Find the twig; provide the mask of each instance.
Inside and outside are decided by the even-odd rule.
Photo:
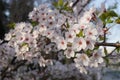
[[[105,58],[111,56],[116,49],[116,47],[113,51],[112,49],[112,52],[105,56]]]
[[[72,8],[76,6],[76,4],[80,1],[78,0],[77,0],[73,3]]]
[[[78,13],[78,15],[82,12],[85,7],[89,4],[91,0],[87,0],[87,2],[82,6],[80,7],[82,7]]]
[[[116,47],[120,47],[120,43],[98,43],[98,42],[94,45],[97,46],[107,46]]]

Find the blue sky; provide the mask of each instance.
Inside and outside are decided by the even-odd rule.
[[[94,0],[90,5],[90,6],[94,6],[93,5],[97,7],[98,8],[100,8],[102,2],[106,2],[105,5],[106,8],[109,8],[107,7],[114,5],[117,1],[118,6],[117,4],[117,9],[115,9],[115,13],[116,11],[120,16],[120,0]],[[120,43],[120,24],[117,24],[111,28],[110,31],[111,33],[108,37],[108,42],[115,42],[119,41]]]
[[[109,32],[110,30],[110,35],[108,35],[108,39],[107,42],[114,43],[119,41],[120,43],[120,24],[117,24],[115,25],[111,28],[110,28]],[[114,11],[118,14],[120,15],[120,0],[94,0],[90,5],[90,6],[94,6],[93,5],[97,7],[98,8],[100,8],[101,4],[101,3],[105,1],[106,2],[105,7],[108,8],[110,6],[114,5],[116,1],[118,5],[117,6],[117,7]],[[114,47],[107,47],[109,53],[110,52],[112,51]]]

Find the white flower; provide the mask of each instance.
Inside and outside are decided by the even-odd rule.
[[[35,38],[37,38],[39,34],[40,33],[36,30],[35,29],[32,33],[32,37]]]
[[[76,34],[72,31],[67,32],[65,34],[65,38],[67,42],[71,42],[72,43],[73,42],[75,37],[76,37]]]
[[[55,34],[52,34],[50,40],[51,38],[51,42],[55,42],[55,44],[60,37],[57,33],[53,33]]]
[[[21,32],[16,32],[15,37],[15,38],[17,41],[15,42],[19,43],[22,43],[24,41],[25,37],[25,33]]]
[[[79,29],[76,30],[83,29],[87,28],[88,25],[83,23],[77,23],[79,24],[74,24],[73,28],[74,27],[77,26],[75,27]],[[77,34],[78,34],[78,33],[77,32]]]
[[[96,40],[98,33],[96,29],[97,28],[95,28],[91,26],[87,27],[89,28],[86,28],[84,32],[86,37],[90,38],[94,40]]]
[[[11,33],[7,33],[9,34],[5,34],[5,40],[10,40],[12,37]]]
[[[56,19],[58,23],[56,24],[60,25],[64,23],[66,19],[66,17],[64,15],[60,14],[58,15],[57,15]]]
[[[79,21],[80,23],[87,24],[89,23],[92,17],[92,13],[96,10],[93,8],[89,9],[91,10],[85,12],[83,16]]]
[[[81,38],[76,37],[74,40],[73,44],[72,45],[74,50],[76,51],[80,51],[81,49],[85,49],[86,47],[86,41],[84,39],[80,37]]]
[[[0,44],[4,41],[0,39]]]
[[[93,50],[94,49],[95,41],[92,40],[88,38],[84,39],[86,40],[86,46],[87,44],[86,49],[87,50],[88,49]]]
[[[101,50],[98,50],[97,52],[96,50],[90,58],[90,66],[93,67],[98,67],[98,64],[103,62],[102,54]]]
[[[40,67],[45,67],[47,62],[41,55],[39,62],[38,60]]]
[[[51,38],[54,32],[55,31],[47,29],[42,35],[47,37],[50,38]]]
[[[65,49],[64,56],[65,54],[67,58],[69,58],[74,57],[75,53],[72,49],[71,47],[68,47],[66,51]]]
[[[65,38],[59,38],[57,42],[56,41],[58,50],[62,50],[61,49],[65,50],[67,48],[67,44],[66,40],[63,39]]]
[[[38,25],[40,33],[42,33],[47,30],[47,26],[44,25],[44,24],[40,24]]]
[[[21,53],[25,53],[25,52],[29,51],[29,49],[28,45],[25,45],[21,47],[20,50]]]
[[[49,14],[48,12],[47,19],[49,21],[55,21],[55,16],[54,12],[50,12]]]
[[[55,25],[57,24],[56,21],[51,21],[53,20],[49,21],[46,23],[46,24],[49,29],[52,29],[57,26]]]
[[[78,34],[80,30],[79,29],[79,24],[74,24],[73,27],[70,27],[69,30],[71,33],[72,31],[76,34]]]
[[[76,64],[87,66],[89,65],[89,61],[90,61],[87,55],[83,53],[81,54],[76,54],[76,58],[74,60]]]
[[[30,33],[33,27],[32,26],[30,23],[26,23],[22,30],[22,32],[29,33]]]
[[[25,34],[24,42],[29,44],[29,43],[33,42],[34,39],[31,34]]]
[[[103,28],[98,26],[97,29],[98,33],[99,31],[98,35],[104,35],[104,31]]]
[[[15,30],[18,31],[22,31],[22,30],[26,25],[26,23],[24,22],[20,22],[22,23],[17,23],[15,26]]]

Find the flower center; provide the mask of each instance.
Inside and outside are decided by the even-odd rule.
[[[92,32],[89,32],[89,35],[92,35]]]
[[[79,41],[79,45],[82,45],[82,43],[83,42]]]
[[[64,45],[65,44],[64,41],[61,41],[61,44]]]
[[[87,40],[86,43],[89,44],[90,44],[90,41]]]
[[[72,35],[69,35],[68,38],[72,38]]]

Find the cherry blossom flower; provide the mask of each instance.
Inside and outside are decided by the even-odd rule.
[[[29,44],[29,43],[33,41],[34,39],[31,34],[25,34],[24,42]]]
[[[22,30],[26,25],[26,23],[24,22],[20,22],[22,23],[17,23],[15,26],[15,30],[18,31],[22,31]]]
[[[89,61],[90,61],[87,55],[83,53],[81,54],[76,54],[76,58],[74,60],[76,64],[81,65],[88,66],[89,65]]]
[[[52,34],[50,40],[51,38],[51,42],[53,42],[57,43],[57,42],[60,37],[57,33],[53,33],[55,34]]]
[[[96,35],[97,37],[98,33],[96,29],[97,28],[92,27],[92,25],[90,26],[86,29],[85,30],[84,32],[86,37],[90,38],[94,40],[96,40]]]
[[[41,55],[39,62],[39,64],[41,67],[45,67],[47,62]]]
[[[66,32],[65,35],[66,41],[69,42],[73,43],[74,39],[76,36],[76,34],[72,31],[68,31],[70,32]]]
[[[0,44],[4,41],[0,39]]]
[[[18,40],[16,41],[18,44],[23,42],[25,38],[25,34],[21,32],[18,32],[15,34],[15,38]]]
[[[65,39],[63,38],[59,38],[57,42],[56,41],[58,50],[62,50],[61,49],[65,50],[67,47],[67,43]]]
[[[33,27],[32,26],[30,23],[26,23],[22,30],[22,32],[29,33],[30,33]]]
[[[11,33],[7,33],[9,34],[5,34],[5,40],[10,40],[12,36]]]
[[[29,51],[29,49],[28,45],[25,45],[21,47],[20,50],[21,53],[25,53],[25,52]]]
[[[86,40],[86,46],[87,44],[86,49],[87,50],[88,49],[93,50],[94,49],[95,41],[92,40],[88,38],[84,39]]]
[[[96,40],[99,36],[99,35],[103,35],[102,28],[95,27],[97,26],[91,22],[92,15],[95,10],[91,9],[85,12],[82,17],[77,16],[73,15],[72,14],[65,11],[64,14],[62,12],[61,14],[59,10],[49,8],[47,4],[43,4],[38,7],[39,8],[34,8],[32,12],[29,13],[29,19],[38,23],[34,27],[32,24],[23,22],[17,23],[16,24],[14,29],[10,30],[11,31],[5,34],[5,39],[3,39],[8,41],[8,43],[2,43],[1,39],[0,41],[0,64],[2,67],[0,66],[0,71],[2,71],[1,69],[8,65],[9,60],[11,60],[14,56],[17,57],[16,61],[27,60],[27,63],[15,71],[11,72],[14,73],[17,77],[13,76],[14,80],[19,79],[23,79],[28,80],[34,78],[29,78],[29,76],[34,75],[35,79],[37,80],[42,79],[39,77],[47,76],[50,78],[55,79],[53,78],[62,80],[66,79],[70,77],[71,79],[71,76],[79,78],[81,74],[79,73],[87,73],[86,67],[89,66],[94,67],[98,67],[99,65],[98,64],[102,63],[103,59],[99,50],[97,51],[93,51]],[[88,57],[87,53],[85,53],[89,48],[91,51],[91,55]],[[40,72],[42,71],[38,70],[38,66],[42,69],[41,67],[45,67],[42,73]],[[83,36],[78,36],[81,30],[83,32]],[[70,60],[69,64],[65,64],[68,63],[63,60]],[[25,78],[21,76],[25,75]],[[48,74],[52,76],[49,77]],[[29,69],[29,65],[30,63],[30,67]],[[30,69],[33,68],[34,70]],[[9,80],[9,77],[8,79],[5,80]],[[100,32],[100,33],[97,32],[101,31]]]
[[[65,54],[67,58],[69,58],[74,57],[75,53],[72,49],[71,47],[68,47],[66,51],[65,49],[64,56]]]
[[[86,41],[81,37],[77,38],[77,36],[74,40],[73,44],[72,45],[73,49],[76,51],[80,51],[81,49],[85,49],[86,47]]]
[[[72,28],[71,26],[69,29],[70,33],[72,31],[76,34],[78,34],[80,30],[79,29],[79,24],[74,24]]]
[[[92,56],[90,58],[90,66],[93,67],[98,67],[98,64],[103,62],[102,53],[100,49],[99,50],[94,52]]]
[[[47,26],[44,24],[38,24],[40,25],[36,26],[38,30],[40,33],[44,33],[47,29]]]
[[[49,29],[45,31],[42,35],[47,37],[50,38],[51,38],[54,32],[53,30],[49,30]]]

